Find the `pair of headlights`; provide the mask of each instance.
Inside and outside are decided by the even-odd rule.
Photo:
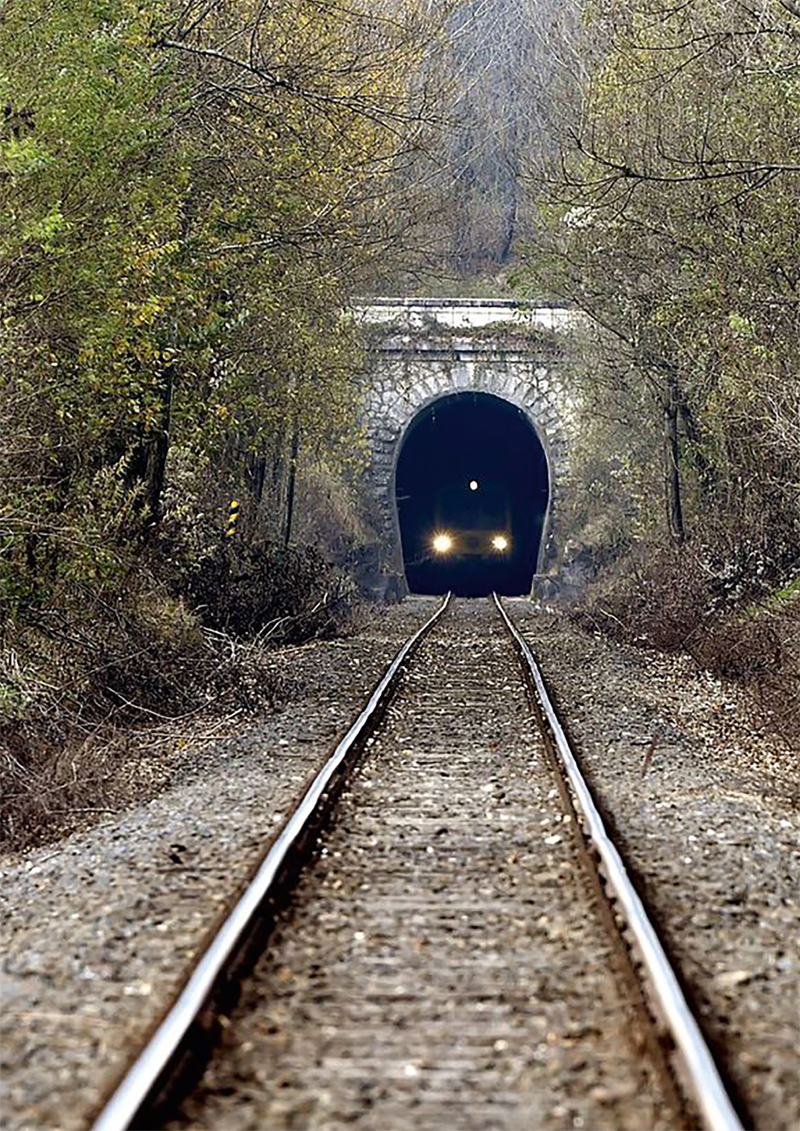
[[[433,539],[432,545],[435,552],[441,555],[445,555],[453,549],[453,538],[444,532],[436,535]],[[502,535],[495,535],[491,540],[491,544],[494,549],[501,552],[505,551],[508,547],[509,543],[506,537]]]

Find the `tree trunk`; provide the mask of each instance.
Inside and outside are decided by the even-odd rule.
[[[290,542],[293,518],[295,495],[297,460],[299,449],[299,422],[297,416],[295,416],[292,436],[288,470],[288,478],[284,545],[288,548]]]
[[[161,515],[161,503],[165,482],[165,476],[168,453],[174,383],[174,369],[170,366],[164,373],[161,391],[160,419],[156,429],[141,439],[134,449],[128,464],[125,478],[127,487],[132,490],[144,483],[144,501],[149,509],[151,523],[157,523]]]
[[[689,446],[690,455],[698,474],[700,488],[706,501],[711,501],[714,497],[717,485],[717,476],[715,470],[706,458],[701,445],[701,437],[693,414],[684,396],[680,403],[680,417]]]
[[[678,424],[678,418],[680,398],[677,380],[671,374],[668,378],[664,405],[665,427],[665,498],[667,509],[668,526],[673,540],[680,545],[685,541],[685,532],[682,501],[682,489],[680,475],[680,448]]]
[[[257,507],[261,505],[263,498],[266,474],[266,467],[267,463],[266,456],[262,455],[250,455],[248,462],[248,473],[255,502]]]

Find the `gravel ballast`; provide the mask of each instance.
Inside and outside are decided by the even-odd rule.
[[[614,642],[572,626],[566,618],[515,599],[507,607],[536,654],[594,792],[605,811],[614,836],[645,897],[706,1030],[706,1036],[757,1127],[769,1131],[796,1131],[800,1122],[800,755],[771,733],[748,693],[700,671],[688,657],[663,655]]]
[[[160,1011],[213,919],[248,872],[263,845],[401,643],[435,609],[438,600],[414,598],[393,609],[379,610],[367,629],[351,640],[318,643],[276,653],[275,660],[305,691],[286,710],[181,764],[180,779],[152,800],[60,842],[3,862],[2,1123],[9,1131],[82,1128],[104,1089]],[[797,755],[767,733],[746,695],[698,672],[689,661],[613,644],[523,601],[511,601],[510,611],[536,651],[578,746],[581,760],[632,864],[720,1055],[759,1129],[789,1131],[800,1126],[798,1001],[800,893],[800,770]]]
[[[266,841],[404,640],[438,608],[438,599],[417,598],[390,609],[377,609],[367,628],[353,639],[317,643],[276,652],[274,663],[306,692],[286,709],[233,739],[198,753],[192,765],[182,756],[181,780],[149,802],[61,842],[3,862],[0,901],[3,952],[0,1109],[4,1131],[82,1128],[104,1089],[160,1013],[211,924],[248,873]]]
[[[652,1063],[642,1044],[648,1020],[631,1008],[631,992],[587,877],[572,822],[563,811],[512,642],[489,601],[457,601],[420,647],[385,719],[324,834],[321,858],[311,863],[226,1028],[225,1041],[173,1128],[286,1131],[300,1126],[322,1131],[403,1129],[413,1124],[429,1131],[522,1131],[585,1127],[600,1131],[673,1131],[686,1125],[664,1070]]]

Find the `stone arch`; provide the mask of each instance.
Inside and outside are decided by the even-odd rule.
[[[567,464],[566,394],[557,373],[554,351],[543,349],[529,353],[502,350],[468,341],[442,348],[438,343],[431,348],[393,346],[378,352],[365,399],[365,422],[371,450],[369,477],[377,505],[384,573],[394,580],[394,587],[402,593],[405,583],[395,496],[395,479],[398,456],[406,433],[417,416],[441,398],[471,391],[492,395],[517,407],[532,426],[544,449],[550,480],[550,499],[537,573],[549,573],[555,564],[558,542],[559,503]]]

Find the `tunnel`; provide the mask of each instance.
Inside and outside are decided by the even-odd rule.
[[[482,596],[494,591],[508,595],[528,594],[536,570],[549,499],[549,477],[547,459],[539,437],[521,409],[491,394],[471,392],[442,397],[424,408],[411,422],[403,439],[396,466],[395,492],[406,580],[412,593],[439,594],[451,590],[463,596]]]

